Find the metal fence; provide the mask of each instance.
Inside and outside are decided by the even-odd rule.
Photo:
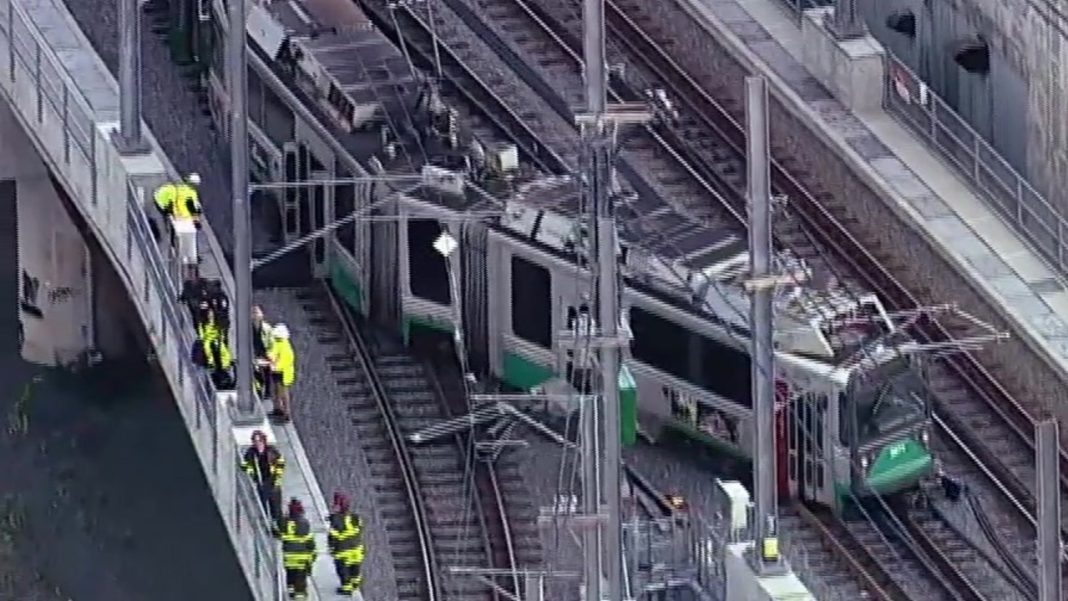
[[[231,532],[239,559],[246,571],[255,599],[279,601],[286,597],[277,541],[271,536],[270,523],[250,480],[237,467],[239,449],[232,435],[230,414],[221,407],[216,392],[202,370],[193,364],[188,352],[195,338],[190,315],[178,302],[181,267],[169,245],[157,245],[144,210],[144,190],[128,182],[125,203],[115,197],[98,206],[98,171],[105,177],[123,173],[112,151],[101,152],[107,145],[96,128],[93,107],[74,84],[77,79],[68,73],[17,0],[0,0],[0,58],[6,68],[0,77],[8,79],[0,89],[7,89],[13,110],[24,119],[53,162],[57,177],[64,178],[76,198],[89,198],[92,206],[85,209],[99,219],[125,225],[118,241],[113,231],[107,240],[135,281],[129,282],[140,306],[149,308],[148,327],[158,346],[160,359],[180,392],[178,400],[197,446],[211,486],[216,495],[234,504],[232,510],[222,506],[220,512]],[[207,457],[204,447],[211,446]]]
[[[929,89],[918,76],[887,49],[883,105],[885,109],[923,138],[974,187],[986,204],[995,210],[1062,275],[1068,275],[1066,264],[1065,236],[1068,228],[1060,210],[1053,206],[1001,157],[996,150],[946,103]]]

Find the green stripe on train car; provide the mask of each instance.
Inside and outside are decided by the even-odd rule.
[[[553,378],[555,374],[551,368],[527,359],[518,354],[506,352],[503,356],[502,365],[502,378],[508,385],[525,391],[538,386]]]
[[[502,361],[503,380],[509,385],[522,390],[529,390],[542,384],[556,376],[551,368],[529,360],[517,354],[505,352]],[[619,378],[619,393],[621,444],[632,445],[637,441],[637,429],[638,401],[636,384],[628,367],[625,365],[621,367]]]
[[[867,481],[868,488],[880,494],[891,494],[910,487],[933,469],[933,458],[924,445],[914,439],[908,439],[883,448],[870,466]]]
[[[413,331],[422,330],[434,333],[442,333],[451,335],[454,331],[453,323],[429,316],[409,315],[402,316],[401,331],[404,342],[407,345],[411,343],[411,338]]]
[[[329,279],[333,289],[345,302],[354,311],[359,314],[363,315],[362,300],[362,291],[359,282],[354,278],[350,272],[343,268],[340,261],[331,261],[330,266]]]
[[[636,384],[628,367],[624,365],[620,368],[619,381],[619,400],[621,443],[625,445],[634,445],[637,439],[637,391]]]

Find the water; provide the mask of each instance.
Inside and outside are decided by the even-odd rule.
[[[977,31],[964,16],[956,12],[948,0],[859,0],[859,5],[873,35],[926,82],[934,92],[970,123],[1020,174],[1028,174],[1027,136],[1028,86],[1025,80],[1004,57],[991,50],[989,73],[983,74],[968,73],[953,60],[953,48],[956,42],[974,35]],[[912,39],[888,28],[886,23],[888,15],[908,9],[916,15],[916,36]]]
[[[201,599],[236,601],[251,599],[182,422],[161,374],[141,358],[122,365],[105,365],[87,374],[73,375],[28,365],[19,358],[14,218],[10,205],[0,215],[0,297],[0,354],[0,518],[0,600],[37,601],[159,601]]]

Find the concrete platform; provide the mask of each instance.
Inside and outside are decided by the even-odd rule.
[[[805,60],[813,64],[811,41],[807,58],[803,32],[795,17],[777,0],[678,0],[679,4],[743,66],[768,75],[773,96],[777,96],[793,118],[812,121],[817,136],[824,145],[840,147],[834,150],[844,162],[865,172],[856,178],[892,192],[896,204],[892,210],[907,219],[924,238],[936,240],[941,247],[939,253],[1010,322],[1014,336],[1021,338],[1055,370],[1060,381],[1056,386],[1043,383],[1047,392],[1063,386],[1068,379],[1068,293],[1061,278],[985,204],[983,200],[921,141],[880,107],[867,101],[831,98],[826,91],[837,83],[813,76],[815,71],[833,72],[833,68],[816,64],[807,70]],[[944,302],[963,300],[949,296]]]
[[[172,157],[147,127],[145,133],[151,152],[137,156],[121,156],[113,146],[111,135],[117,124],[118,88],[116,81],[61,1],[55,0],[0,0],[0,14],[6,15],[0,27],[0,67],[6,75],[0,79],[0,94],[97,236],[135,304],[185,420],[219,510],[255,598],[275,600],[279,595],[279,543],[266,535],[254,495],[237,466],[238,455],[251,434],[246,427],[232,428],[228,401],[210,395],[199,383],[205,375],[188,361],[193,336],[185,310],[177,306],[179,268],[162,248],[153,249],[143,210],[155,185],[199,167]],[[290,463],[283,494],[303,498],[324,552],[325,503],[295,432],[290,427],[271,431]],[[219,243],[209,226],[199,236],[202,273],[221,277],[232,296],[232,284]],[[211,139],[206,118],[169,121],[173,129],[162,133],[167,139]],[[328,560],[318,560],[314,572],[315,598],[333,597],[337,583]],[[202,192],[210,222],[220,205],[209,200],[228,197],[215,178],[206,180]],[[146,105],[151,105],[153,92],[175,98],[190,93],[176,85],[165,92],[146,87]],[[95,40],[100,47],[117,46],[117,38]],[[159,72],[159,67],[145,63],[147,73]],[[265,422],[254,427],[270,429]]]

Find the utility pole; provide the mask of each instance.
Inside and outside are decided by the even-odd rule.
[[[234,318],[236,339],[234,349],[236,358],[237,382],[237,403],[235,421],[253,421],[257,419],[258,409],[253,391],[253,354],[251,325],[252,265],[250,232],[251,222],[248,156],[247,50],[246,43],[246,3],[242,0],[229,0],[228,90],[230,95],[232,179],[233,227],[234,246],[233,259],[233,274],[235,287]]]
[[[120,39],[119,73],[120,95],[120,128],[114,138],[120,151],[126,154],[145,154],[150,150],[143,137],[141,125],[142,113],[141,31],[142,24],[140,0],[116,0],[118,3]]]
[[[601,514],[601,499],[605,504],[605,516],[599,528],[584,529],[586,601],[624,601],[621,501],[620,497],[621,455],[619,396],[620,348],[626,342],[619,332],[620,314],[619,275],[613,187],[616,134],[619,124],[647,121],[650,117],[645,107],[609,107],[604,0],[583,0],[583,40],[586,98],[585,113],[577,117],[583,140],[584,201],[589,223],[593,228],[588,255],[590,270],[595,280],[596,322],[599,329],[592,344],[597,350],[600,375],[600,390],[592,404],[586,399],[583,406],[584,473],[583,482],[584,512],[589,516]],[[603,573],[609,589],[601,591],[602,557],[605,562]]]
[[[761,575],[777,573],[783,568],[778,546],[777,531],[777,503],[775,449],[775,376],[773,334],[773,296],[777,282],[772,272],[772,204],[770,182],[769,138],[766,79],[760,77],[746,77],[745,82],[745,97],[747,140],[747,166],[751,291],[750,317],[752,324],[751,370],[754,420],[753,478],[756,509],[754,533],[756,548],[751,558],[755,569]]]
[[[1061,597],[1061,555],[1060,490],[1058,424],[1055,419],[1049,418],[1036,424],[1036,436],[1038,509],[1037,513],[1039,585],[1039,601],[1060,601]]]

